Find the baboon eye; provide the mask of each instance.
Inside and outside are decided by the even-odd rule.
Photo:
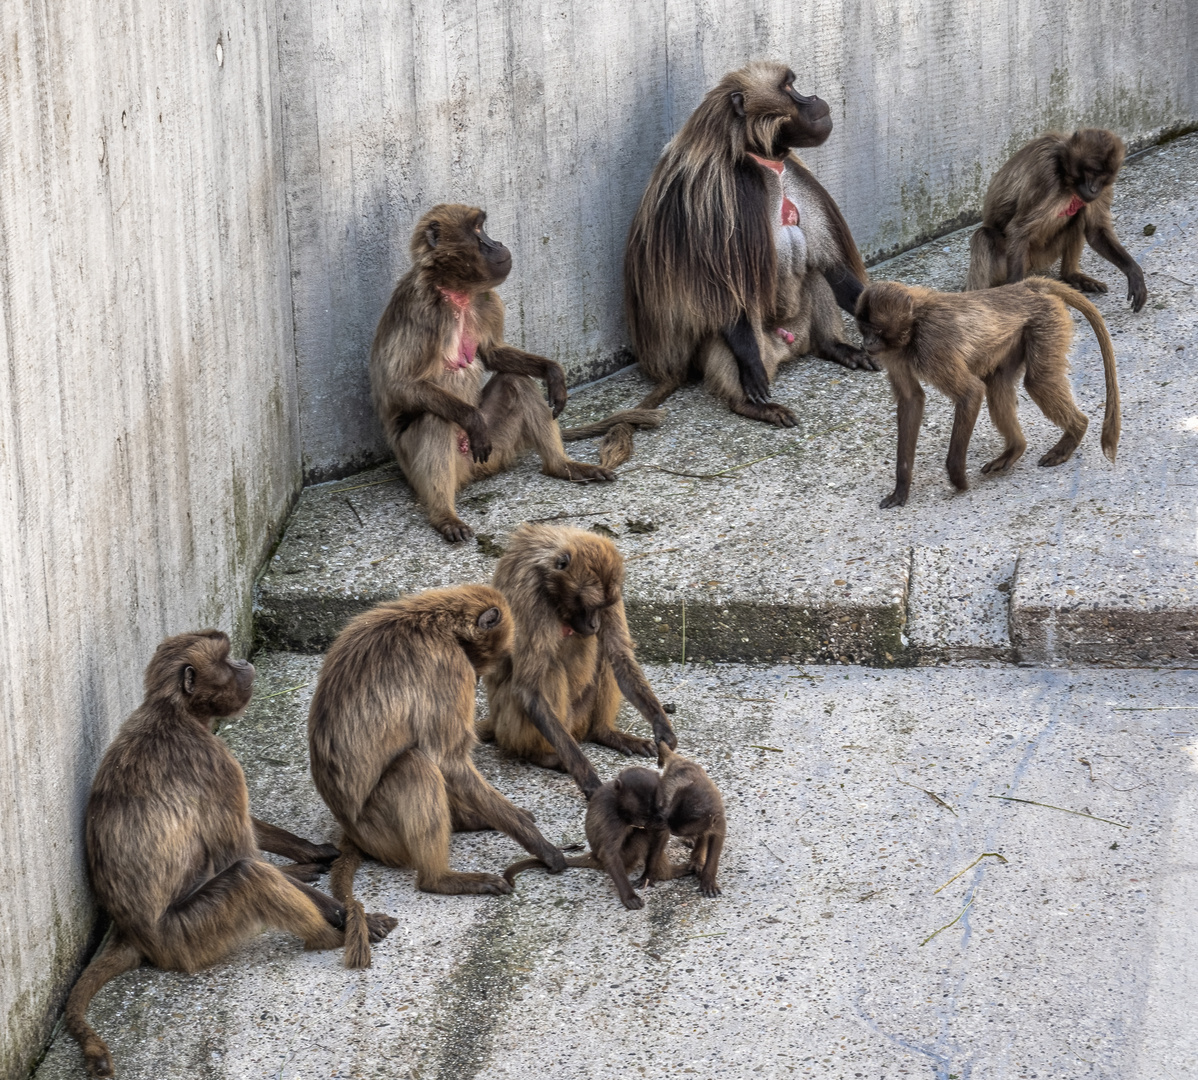
[[[500,611],[497,607],[491,607],[482,613],[478,620],[477,624],[480,629],[489,630],[497,626],[502,621],[502,615]]]
[[[570,564],[571,558],[570,554],[567,552],[562,552],[557,557],[555,561],[555,568],[561,570],[565,569]]]
[[[189,665],[184,668],[182,686],[184,692],[190,695],[194,692],[196,675],[195,668]]]

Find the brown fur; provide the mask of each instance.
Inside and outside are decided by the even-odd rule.
[[[350,910],[349,932],[356,944],[352,961],[364,961],[351,893],[352,875],[363,853],[390,866],[415,868],[418,889],[443,894],[507,893],[511,887],[497,874],[453,872],[449,867],[450,832],[494,828],[504,832],[556,870],[563,869],[562,855],[534,826],[532,816],[509,802],[482,777],[472,761],[475,682],[506,653],[512,639],[512,617],[501,594],[485,585],[424,592],[387,603],[354,618],[327,652],[308,719],[311,769],[315,785],[343,829],[345,865],[334,865],[334,884]]]
[[[722,894],[717,882],[718,865],[726,835],[726,818],[721,794],[704,770],[695,762],[675,753],[662,743],[658,763],[664,766],[660,787],[660,803],[668,828],[665,836],[656,835],[646,858],[645,872],[636,883],[638,887],[693,874],[698,875],[700,891],[707,898]],[[685,863],[671,864],[666,857],[666,844],[670,834],[693,843],[691,858]]]
[[[240,714],[250,700],[255,669],[248,662],[230,660],[228,636],[213,629],[165,639],[145,671],[145,701],[126,721],[106,752],[95,777],[86,813],[86,842],[91,881],[97,900],[113,919],[110,934],[73,989],[66,1005],[65,1026],[79,1043],[92,1076],[112,1076],[115,1070],[108,1048],[86,1021],[86,1009],[93,995],[111,978],[146,961],[164,969],[192,972],[217,962],[244,940],[271,926],[301,936],[306,948],[337,948],[343,941],[344,910],[332,898],[297,881],[261,858],[260,847],[301,860],[296,876],[329,858],[330,850],[250,817],[245,779],[234,756],[211,731],[213,719]],[[371,916],[370,933],[381,939],[396,923],[387,916]]]
[[[1084,292],[1107,292],[1107,285],[1080,272],[1080,256],[1085,243],[1125,273],[1128,281],[1128,298],[1138,313],[1148,298],[1142,270],[1117,240],[1111,218],[1112,188],[1124,159],[1124,145],[1117,135],[1107,129],[1081,129],[1068,136],[1052,131],[1028,142],[995,174],[986,194],[982,225],[971,239],[971,262],[967,286],[970,291],[1021,281],[1026,274],[1051,270],[1059,260],[1061,280]],[[1085,204],[1073,214],[1064,212],[1076,195]]]
[[[1106,384],[1106,400],[1101,442],[1105,455],[1114,462],[1122,421],[1113,346],[1100,313],[1084,296],[1062,283],[1039,277],[988,290],[953,294],[888,282],[868,286],[858,304],[858,320],[867,349],[879,358],[888,373],[897,404],[898,444],[895,491],[880,503],[883,508],[906,504],[925,396],[919,382],[928,381],[956,402],[956,412],[946,465],[951,482],[960,490],[967,489],[966,452],[983,396],[987,402],[992,422],[1007,441],[1002,455],[983,466],[983,473],[1008,470],[1023,454],[1027,446],[1017,419],[1015,384],[1022,370],[1025,388],[1047,418],[1065,431],[1060,441],[1038,461],[1044,467],[1067,462],[1084,435],[1089,422],[1074,403],[1067,376],[1073,325],[1066,304],[1083,313],[1100,343]]]
[[[657,427],[659,417],[630,411],[576,432],[560,432],[555,419],[567,402],[564,374],[558,363],[504,344],[504,307],[495,290],[506,278],[512,262],[507,248],[491,240],[483,230],[484,212],[474,207],[442,204],[431,209],[418,223],[411,241],[412,268],[399,280],[376,331],[370,354],[371,395],[389,443],[411,487],[426,508],[432,525],[450,541],[468,540],[474,531],[455,514],[455,493],[467,483],[509,468],[529,447],[538,451],[545,474],[577,482],[616,479],[610,468],[573,461],[564,454],[563,438],[590,438],[617,424]],[[544,380],[553,411],[537,389],[534,378]],[[477,361],[458,362],[470,354],[464,342],[474,342]],[[483,368],[497,373],[483,386]],[[465,304],[461,308],[446,293],[453,293]]]
[[[629,872],[645,860],[657,837],[669,835],[661,810],[660,779],[657,773],[644,768],[634,767],[622,771],[616,778],[601,785],[590,799],[586,810],[585,831],[590,850],[585,855],[566,858],[566,866],[607,870],[624,907],[635,910],[643,907],[643,900],[635,893],[628,877]],[[505,880],[513,884],[515,876],[522,871],[543,864],[537,859],[526,859],[509,866],[504,873]]]
[[[788,408],[769,401],[769,386],[780,363],[808,351],[850,367],[873,368],[868,356],[845,343],[838,303],[851,312],[867,274],[847,225],[834,200],[791,150],[823,143],[832,129],[825,102],[793,92],[793,76],[782,63],[758,62],[724,76],[665,149],[654,170],[630,230],[625,257],[625,306],[633,347],[642,370],[659,385],[640,407],[654,407],[695,374],[736,413],[786,427],[796,423]],[[783,185],[801,216],[798,227],[781,228]],[[783,162],[784,180],[758,163],[750,154]],[[774,333],[777,327],[795,335],[789,346]],[[615,432],[608,440],[627,437],[628,432]]]
[[[514,532],[492,580],[511,608],[516,628],[512,651],[484,677],[490,708],[488,717],[479,726],[480,737],[494,739],[503,751],[542,766],[569,772],[588,797],[599,787],[599,779],[577,745],[586,739],[628,754],[655,755],[655,740],[677,745],[670,722],[635,660],[622,600],[623,561],[614,543],[598,535],[571,528],[524,524]],[[638,738],[615,728],[621,693],[647,719],[653,728],[654,741]]]

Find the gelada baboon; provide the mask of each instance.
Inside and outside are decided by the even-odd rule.
[[[516,530],[494,573],[493,585],[503,593],[512,612],[516,632],[512,649],[484,678],[490,715],[479,724],[479,736],[496,742],[504,752],[544,767],[569,772],[589,799],[601,782],[577,744],[586,739],[631,755],[655,756],[657,741],[677,745],[671,724],[634,658],[622,597],[624,563],[615,545],[603,537],[577,529],[524,523]],[[653,741],[622,733],[615,725],[622,694],[651,723]]]
[[[335,865],[333,885],[350,906],[349,934],[354,942],[361,939],[348,882],[362,853],[390,866],[415,868],[418,889],[441,894],[507,893],[511,888],[498,874],[453,872],[449,867],[450,832],[495,828],[504,832],[555,870],[563,869],[562,854],[537,831],[531,815],[510,803],[481,776],[472,760],[476,679],[506,653],[512,639],[512,617],[500,592],[487,586],[475,585],[420,593],[386,603],[351,620],[327,652],[309,712],[310,767],[316,787],[343,829],[347,866]]]
[[[827,102],[795,91],[793,72],[780,63],[757,62],[723,77],[666,147],[655,168],[630,229],[625,258],[625,304],[632,344],[641,368],[658,385],[640,407],[655,407],[694,374],[740,415],[786,427],[796,424],[791,410],[770,401],[770,384],[781,361],[808,352],[851,368],[874,368],[865,353],[846,344],[839,306],[851,314],[867,274],[849,228],[834,200],[791,150],[822,145],[833,129]]]
[[[1100,343],[1107,393],[1101,443],[1105,455],[1114,462],[1121,428],[1120,402],[1113,346],[1100,313],[1082,294],[1059,282],[1034,276],[1019,283],[978,292],[944,293],[888,281],[871,285],[860,296],[857,319],[867,349],[886,369],[897,404],[898,442],[895,491],[880,502],[882,508],[905,505],[910,488],[915,448],[924,407],[921,380],[931,383],[954,401],[956,408],[946,465],[951,482],[960,490],[967,490],[966,452],[983,397],[987,400],[991,420],[1005,439],[1004,452],[981,468],[984,473],[1006,471],[1025,453],[1026,445],[1016,412],[1016,382],[1022,370],[1025,389],[1047,418],[1064,431],[1058,443],[1040,458],[1040,466],[1056,466],[1068,460],[1086,432],[1089,422],[1074,403],[1067,375],[1073,324],[1065,305],[1082,312]]]
[[[260,848],[299,860],[295,876],[304,876],[337,852],[250,817],[245,779],[236,759],[211,730],[214,719],[238,715],[250,701],[255,670],[248,662],[230,659],[227,635],[211,630],[174,636],[161,643],[145,672],[145,699],[127,720],[100,762],[86,812],[86,844],[91,883],[97,899],[113,920],[109,935],[72,990],[65,1011],[65,1027],[79,1043],[92,1076],[114,1076],[113,1062],[107,1046],[85,1020],[91,998],[108,980],[147,961],[160,968],[192,972],[218,961],[239,943],[269,926],[293,932],[314,950],[341,947],[344,909],[331,898],[287,875],[261,857]],[[396,923],[384,915],[371,915],[367,932],[379,941]]]
[[[1141,268],[1116,239],[1111,217],[1113,186],[1126,152],[1122,140],[1108,129],[1077,130],[1070,137],[1053,131],[1033,139],[1013,155],[992,179],[984,201],[983,224],[971,238],[971,261],[967,289],[976,290],[1020,281],[1028,274],[1049,270],[1060,260],[1060,277],[1063,282],[1085,292],[1107,292],[1107,285],[1080,272],[1080,257],[1085,244],[1126,274],[1133,311],[1141,311],[1148,297]]]
[[[645,863],[645,871],[636,883],[638,887],[693,874],[698,875],[700,891],[706,897],[718,897],[721,892],[717,882],[718,865],[726,835],[726,818],[721,794],[702,767],[661,744],[658,763],[664,767],[659,786],[659,808],[668,828],[664,834],[655,833]],[[666,844],[671,833],[693,844],[691,856],[687,863],[673,864],[666,857]]]
[[[411,239],[412,267],[398,282],[376,330],[370,354],[370,375],[373,401],[389,443],[411,487],[426,508],[432,525],[451,541],[468,540],[474,533],[455,513],[455,493],[468,482],[508,469],[522,452],[532,447],[541,456],[543,473],[575,482],[616,479],[610,467],[575,462],[566,456],[562,440],[599,436],[621,421],[639,427],[656,427],[661,417],[650,412],[627,411],[586,427],[560,432],[555,419],[567,402],[564,374],[559,364],[503,343],[504,305],[494,290],[506,279],[511,267],[510,251],[484,233],[484,211],[464,205],[437,205],[420,219]],[[532,379],[545,381],[552,412]],[[484,386],[482,367],[496,373]]]
[[[657,836],[664,837],[660,845],[663,849],[669,834],[660,803],[659,775],[647,769],[634,767],[623,770],[616,778],[600,785],[588,803],[585,820],[585,831],[590,850],[585,855],[565,858],[566,866],[604,870],[609,874],[624,906],[635,910],[643,907],[643,899],[635,893],[629,881],[628,873],[646,859]],[[510,884],[521,871],[543,864],[537,859],[526,859],[509,866],[503,875]]]

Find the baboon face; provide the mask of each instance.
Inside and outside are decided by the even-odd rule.
[[[891,282],[885,282],[868,286],[858,301],[856,319],[862,335],[864,349],[871,356],[877,356],[888,351],[905,348],[909,345],[914,319],[914,304],[910,295],[902,286]]]
[[[1083,129],[1075,132],[1069,139],[1067,159],[1062,163],[1066,182],[1084,202],[1089,203],[1112,183],[1121,166],[1124,152],[1121,140],[1105,129]]]
[[[763,63],[745,68],[742,89],[734,91],[731,96],[733,108],[739,116],[746,119],[751,143],[754,132],[759,130],[761,137],[771,138],[772,145],[760,147],[762,151],[772,158],[782,158],[790,149],[819,146],[830,136],[833,126],[827,102],[816,96],[804,96],[794,87],[795,77],[793,71],[781,64]],[[773,129],[766,135],[766,127]]]
[[[660,828],[665,827],[667,821],[666,814],[668,808],[661,805],[661,788],[659,775],[645,768],[634,767],[623,770],[614,781],[617,798],[617,809],[622,820],[631,825],[642,828],[647,827]]]
[[[460,205],[441,204],[428,211],[417,225],[412,242],[413,258],[424,262],[433,268],[437,280],[446,288],[457,290],[498,287],[509,274],[512,262],[510,251],[502,244],[489,237],[484,230],[486,215],[482,209]]]
[[[255,670],[248,661],[230,658],[230,640],[222,631],[211,630],[174,636],[160,644],[146,672],[147,698],[178,699],[186,710],[196,716],[204,718],[237,716],[247,706],[252,695]]]
[[[606,548],[597,536],[594,543],[577,549],[562,547],[553,555],[545,579],[545,588],[562,624],[564,636],[573,633],[583,636],[594,636],[602,627],[602,612],[617,603],[621,598],[622,570],[618,554],[609,542]]]
[[[513,636],[513,621],[508,607],[501,594],[494,590],[486,589],[487,596],[483,596],[467,633],[458,638],[476,672],[481,675],[491,667],[510,650]]]

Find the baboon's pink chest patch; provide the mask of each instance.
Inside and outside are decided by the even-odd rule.
[[[1085,206],[1085,202],[1078,196],[1074,195],[1069,203],[1057,216],[1072,217],[1077,213]]]
[[[783,193],[781,205],[781,225],[786,226],[797,226],[800,222],[800,216],[797,206]],[[760,165],[774,172],[781,178],[784,172],[784,162],[780,160],[769,159],[750,153],[749,155]]]
[[[478,342],[469,331],[469,318],[471,299],[470,294],[441,289],[443,297],[455,307],[454,315],[457,325],[455,336],[456,348],[451,347],[445,358],[446,366],[452,370],[468,367],[474,361]]]

